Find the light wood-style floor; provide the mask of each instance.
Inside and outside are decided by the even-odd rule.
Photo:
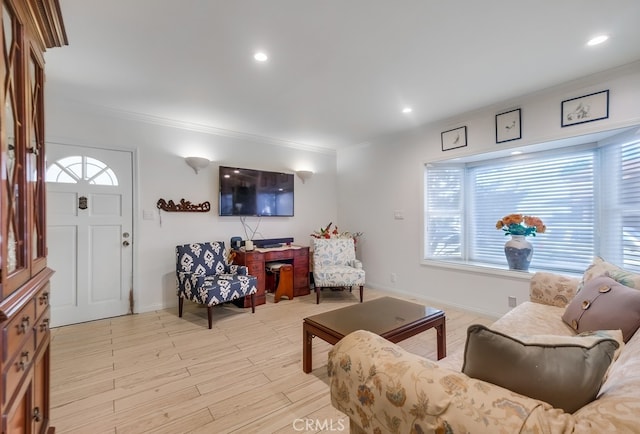
[[[214,308],[214,329],[208,330],[206,309],[186,301],[184,318],[178,318],[176,308],[56,328],[52,330],[51,361],[51,392],[52,424],[58,433],[155,433],[273,433],[334,432],[343,425],[348,432],[348,419],[330,405],[326,367],[327,352],[332,347],[317,337],[313,344],[313,372],[305,375],[302,370],[302,319],[308,316],[356,303],[357,293],[324,290],[321,295],[321,304],[315,305],[315,294],[274,303],[272,294],[267,296],[267,304],[256,307],[256,313],[226,305]],[[491,324],[492,319],[435,305],[447,314],[447,349],[448,355],[464,345],[467,326],[473,323]],[[405,349],[431,359],[436,360],[435,330],[430,330],[400,343]],[[365,288],[365,301],[386,295],[399,296]],[[316,427],[308,431],[305,426]]]

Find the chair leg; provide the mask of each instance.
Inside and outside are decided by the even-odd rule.
[[[363,301],[363,285],[360,285],[360,303],[364,302]]]
[[[316,304],[319,304],[320,292],[320,287],[316,286],[315,288],[316,294]]]
[[[212,329],[212,306],[207,306],[208,322],[208,328],[211,329]]]
[[[251,302],[252,313],[255,313],[255,294],[251,294],[250,296]]]
[[[184,298],[179,296],[178,295],[179,304],[178,302],[179,314],[180,319],[183,315],[183,306]]]

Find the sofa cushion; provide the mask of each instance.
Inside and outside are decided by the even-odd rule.
[[[628,287],[640,289],[640,274],[630,272],[618,266],[608,262],[601,257],[595,257],[591,265],[585,270],[582,280],[578,286],[578,292],[591,280],[597,277],[603,276],[607,276]]]
[[[578,286],[582,282],[579,277],[560,276],[556,274],[545,272],[536,272],[531,279],[530,284],[530,300],[537,303],[565,308],[571,299],[575,296]]]
[[[619,345],[612,333],[604,332],[591,333],[587,335],[569,336],[542,335],[534,336],[510,336],[490,329],[482,325],[473,325],[468,328],[464,360],[462,371],[469,376],[495,384],[526,396],[544,401],[571,414],[595,399],[607,370],[614,358],[614,354]]]
[[[629,340],[640,326],[640,291],[627,287],[611,278],[603,275],[590,280],[568,305],[562,317],[565,322],[578,332],[609,329],[618,329],[622,330],[624,342]]]

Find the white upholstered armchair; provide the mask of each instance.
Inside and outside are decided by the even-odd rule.
[[[313,238],[313,275],[315,287],[317,304],[319,304],[320,295],[320,290],[324,288],[337,288],[348,287],[351,292],[353,286],[359,286],[360,294],[360,302],[363,302],[363,290],[365,282],[365,272],[362,268],[362,263],[356,259],[355,252],[355,246],[353,238]]]

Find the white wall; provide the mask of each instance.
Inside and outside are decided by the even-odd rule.
[[[379,138],[366,145],[349,148],[338,153],[339,221],[345,226],[365,233],[361,243],[359,254],[365,265],[368,286],[395,291],[495,316],[503,315],[508,309],[508,295],[516,296],[518,302],[527,301],[529,274],[505,271],[493,273],[469,267],[457,268],[434,267],[423,264],[423,165],[428,162],[532,144],[605,130],[640,124],[640,62],[598,74],[587,77],[550,89],[528,95],[438,122],[411,129],[402,133]],[[611,90],[609,119],[561,128],[561,101],[606,89]],[[495,115],[514,108],[522,108],[522,140],[495,144]],[[445,152],[441,150],[440,133],[463,125],[468,126],[468,146]],[[405,219],[394,219],[394,211],[401,211]],[[390,273],[397,274],[397,282],[391,282]],[[504,242],[498,233],[496,242]]]
[[[640,123],[640,62],[438,122],[414,128],[341,151],[337,154],[300,150],[265,142],[168,127],[144,120],[136,120],[90,107],[80,107],[47,88],[47,141],[75,145],[134,150],[136,154],[136,202],[134,207],[135,289],[136,311],[141,312],[175,305],[174,284],[174,248],[176,244],[202,240],[225,240],[243,233],[238,218],[217,216],[217,164],[271,170],[293,171],[304,167],[317,173],[305,185],[296,177],[295,218],[263,218],[259,230],[264,238],[293,236],[299,244],[308,245],[309,233],[331,221],[337,222],[342,230],[363,231],[364,235],[358,245],[358,257],[364,261],[368,286],[402,293],[496,316],[508,310],[507,297],[514,294],[520,303],[528,298],[528,274],[508,272],[488,273],[482,270],[434,268],[422,264],[422,197],[423,167],[426,162],[537,143]],[[610,119],[564,128],[560,127],[560,101],[605,89],[610,89]],[[523,139],[496,145],[494,125],[496,113],[521,107]],[[210,200],[213,210],[208,213],[163,213],[161,226],[155,203],[159,198],[178,200],[183,197],[195,203]],[[468,126],[468,147],[441,152],[440,132],[462,125]],[[182,158],[188,155],[205,156],[216,162],[197,176]],[[143,220],[143,211],[153,211],[154,220]],[[394,211],[402,211],[403,220],[394,219]],[[390,273],[397,274],[397,282],[391,283]]]
[[[335,152],[314,152],[258,141],[254,138],[229,137],[164,126],[146,119],[134,119],[93,107],[80,106],[55,93],[55,89],[48,91],[46,112],[47,142],[113,149],[133,150],[135,154],[134,252],[134,292],[136,312],[142,312],[176,305],[175,286],[175,262],[174,249],[177,244],[202,241],[222,240],[228,243],[231,236],[245,236],[239,217],[218,217],[218,164],[257,169],[291,172],[302,169],[313,170],[316,174],[304,184],[295,176],[295,216],[290,218],[262,218],[255,238],[271,238],[294,237],[296,244],[309,245],[309,235],[312,231],[337,219],[337,189],[336,156]],[[194,203],[211,202],[212,211],[205,213],[159,213],[155,205],[160,198],[177,201],[183,198]],[[214,161],[209,168],[196,173],[184,161],[184,156],[204,156]],[[254,227],[259,218],[247,218],[248,222]],[[153,216],[152,220],[142,218],[145,211]]]

